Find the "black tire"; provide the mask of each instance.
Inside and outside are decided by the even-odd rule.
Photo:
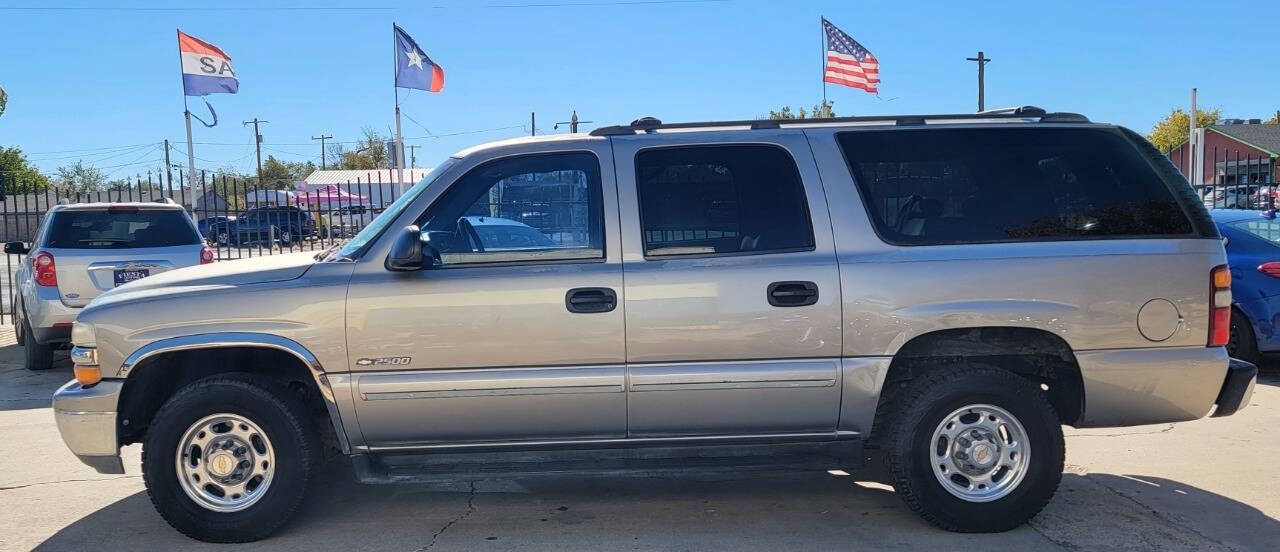
[[[24,351],[24,365],[27,370],[36,371],[48,370],[52,367],[53,361],[53,349],[52,345],[38,343],[33,334],[29,323],[24,318],[22,325],[22,331],[24,343],[23,347]]]
[[[200,541],[230,543],[255,541],[267,537],[288,521],[301,503],[321,460],[321,441],[303,404],[295,394],[273,380],[241,374],[210,376],[179,389],[156,413],[145,438],[142,456],[143,478],[154,508],[169,524],[182,533]],[[205,508],[188,496],[178,482],[176,455],[182,435],[197,421],[207,416],[219,413],[235,414],[251,420],[263,429],[274,450],[276,467],[270,485],[259,500],[243,510],[232,512],[218,512]]]
[[[1258,365],[1260,358],[1256,338],[1251,324],[1246,316],[1236,308],[1232,308],[1230,323],[1230,334],[1227,346],[1229,356]]]
[[[285,228],[280,231],[278,235],[280,244],[285,247],[289,247],[294,242],[294,238],[296,234],[291,229]]]
[[[20,319],[14,324],[15,338],[17,345],[21,346],[25,346],[26,337],[25,333],[23,329],[24,326],[23,319]]]
[[[884,444],[886,464],[895,490],[911,510],[934,525],[955,532],[1002,532],[1018,527],[1033,518],[1049,501],[1061,481],[1065,448],[1060,421],[1041,389],[1029,381],[1011,372],[989,367],[960,365],[953,369],[943,368],[912,382],[894,402],[885,433],[880,437]],[[959,498],[948,491],[934,474],[932,434],[946,416],[956,410],[973,404],[988,404],[1006,410],[1022,424],[1031,448],[1030,461],[1026,475],[1008,494],[989,502],[973,502]]]

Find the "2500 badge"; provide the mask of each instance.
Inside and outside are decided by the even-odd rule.
[[[411,362],[412,358],[408,356],[400,357],[386,357],[364,358],[360,358],[355,361],[356,366],[408,366]]]

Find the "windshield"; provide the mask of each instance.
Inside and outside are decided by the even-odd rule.
[[[432,169],[428,176],[412,187],[387,207],[384,212],[375,218],[338,251],[337,256],[343,258],[353,258],[378,236],[401,215],[403,210],[417,198],[427,187],[438,179],[439,175],[444,173],[456,160],[450,157]]]

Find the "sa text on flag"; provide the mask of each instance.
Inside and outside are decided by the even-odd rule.
[[[444,85],[444,73],[442,68],[430,60],[410,36],[403,29],[393,25],[397,57],[395,87],[418,89],[431,92],[440,92]]]
[[[863,46],[823,18],[822,23],[826,38],[827,47],[824,74],[824,82],[838,84],[861,89],[870,93],[878,93],[879,75],[879,65],[877,59]]]
[[[215,93],[238,93],[238,80],[231,64],[231,58],[220,49],[204,41],[179,31],[178,36],[184,91],[185,96],[204,96]]]

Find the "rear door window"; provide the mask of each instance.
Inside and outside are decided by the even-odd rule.
[[[65,210],[57,212],[52,218],[45,247],[50,248],[81,249],[117,249],[166,247],[199,244],[202,240],[190,222],[185,212],[176,210],[137,209],[132,211],[116,212],[109,210]]]
[[[681,255],[724,255],[809,250],[814,248],[814,237],[804,190],[798,169],[791,155],[777,146],[743,145],[677,147],[644,150],[636,155],[637,186],[645,252],[650,257]]]
[[[887,242],[898,245],[918,245],[1143,237],[1190,237],[1194,229],[1169,187],[1123,134],[1108,128],[933,128],[929,129],[843,132],[837,136],[876,231]]]

